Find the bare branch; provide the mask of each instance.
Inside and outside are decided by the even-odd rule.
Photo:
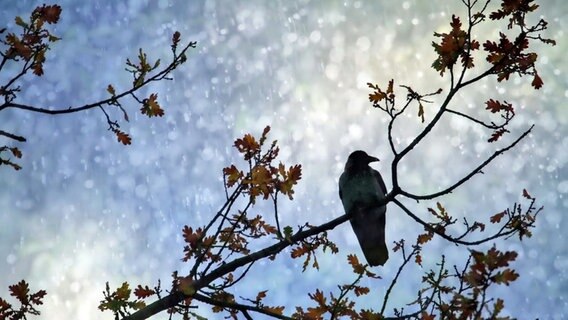
[[[417,252],[416,248],[414,248],[412,252],[407,256],[405,256],[404,251],[404,249],[402,249],[403,254],[404,258],[403,262],[398,269],[396,274],[388,288],[385,294],[380,312],[380,314],[384,314],[388,300],[389,297],[391,292],[397,281],[402,271],[406,265]]]
[[[15,135],[11,133],[6,132],[2,130],[0,130],[0,135],[5,136],[12,139],[18,141],[23,142],[27,141],[25,140],[27,139],[21,136]]]
[[[459,237],[453,237],[446,234],[433,227],[429,224],[417,216],[405,206],[398,200],[394,198],[393,202],[399,206],[403,211],[413,219],[424,227],[427,231],[432,232],[447,240],[456,244],[467,245],[465,246],[478,245],[490,241],[494,239],[507,236],[517,232],[516,230],[509,230],[504,232],[506,224],[496,233],[490,237],[486,237],[482,239],[474,241],[467,241],[461,240],[463,237],[463,235]]]
[[[88,110],[93,108],[100,107],[111,104],[115,101],[133,93],[144,87],[149,83],[166,79],[167,75],[179,65],[185,56],[185,52],[190,48],[194,48],[196,44],[195,42],[190,42],[179,54],[174,57],[173,61],[165,68],[161,71],[145,80],[138,86],[134,86],[130,89],[112,97],[78,107],[58,108],[53,110],[39,107],[10,102],[5,103],[0,107],[0,111],[6,108],[14,108],[34,112],[52,115],[67,114]]]
[[[489,129],[493,129],[494,130],[503,127],[503,125],[497,125],[494,123],[488,124],[484,122],[466,114],[452,109],[447,109],[447,112],[450,113],[463,117],[469,120],[485,127]]]
[[[450,193],[458,187],[467,181],[476,174],[481,173],[483,168],[496,158],[514,147],[531,132],[534,127],[534,123],[531,127],[522,134],[512,143],[508,146],[504,148],[500,149],[496,151],[488,158],[482,163],[468,174],[451,186],[441,191],[435,193],[424,195],[419,195],[413,194],[403,190],[399,190],[399,194],[415,200],[428,200],[436,198]]]
[[[241,303],[220,301],[211,298],[204,295],[199,294],[195,294],[193,297],[194,299],[208,304],[230,309],[233,309],[246,312],[251,311],[263,314],[272,317],[272,318],[288,320],[294,320],[292,318],[275,313],[261,308],[256,306],[240,304]],[[129,319],[128,317],[124,319]]]

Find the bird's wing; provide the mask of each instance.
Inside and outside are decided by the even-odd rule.
[[[339,182],[339,196],[342,201],[343,199],[342,187],[344,184],[346,179],[346,174],[344,171],[340,177]]]
[[[380,190],[382,190],[382,192],[381,196],[387,194],[387,191],[385,183],[380,174],[377,170],[372,169],[371,171],[379,186]]]

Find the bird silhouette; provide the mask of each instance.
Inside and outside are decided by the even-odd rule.
[[[379,172],[370,167],[368,163],[379,161],[378,158],[370,156],[364,151],[358,150],[350,154],[346,163],[344,171],[340,177],[339,182],[339,195],[342,201],[346,214],[351,215],[350,220],[351,225],[357,237],[362,250],[369,265],[373,266],[384,265],[388,259],[388,251],[385,241],[386,205],[379,206],[378,204],[385,198],[387,192],[385,184]]]

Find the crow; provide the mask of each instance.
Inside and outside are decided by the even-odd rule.
[[[384,265],[388,259],[388,250],[385,243],[386,205],[378,206],[378,203],[385,198],[387,192],[385,184],[379,172],[370,167],[368,163],[379,161],[377,157],[369,156],[365,151],[357,150],[350,154],[346,163],[344,171],[340,177],[339,182],[339,195],[344,207],[345,213],[350,215],[350,223],[357,237],[362,250],[367,261],[370,266]]]

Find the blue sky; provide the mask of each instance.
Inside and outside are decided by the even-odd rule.
[[[160,278],[167,283],[172,270],[189,270],[182,262],[181,228],[185,225],[203,225],[223,202],[221,169],[238,159],[231,141],[247,132],[258,135],[266,125],[272,126],[271,138],[279,140],[284,163],[302,163],[305,172],[294,201],[281,201],[281,216],[287,224],[321,223],[343,214],[337,194],[337,181],[349,152],[360,148],[382,159],[376,166],[390,187],[389,165],[392,158],[386,139],[386,117],[368,104],[366,82],[384,83],[391,79],[425,93],[448,85],[430,66],[434,58],[432,33],[446,31],[452,13],[465,14],[460,1],[289,1],[100,1],[94,2],[60,1],[64,13],[53,33],[63,38],[48,54],[44,78],[26,77],[18,101],[38,106],[65,107],[105,98],[108,83],[121,91],[132,81],[123,68],[126,57],[134,58],[140,46],[153,58],[168,59],[170,34],[179,29],[184,41],[199,41],[186,64],[174,72],[174,80],[152,86],[167,114],[161,119],[145,119],[132,101],[127,105],[131,121],[121,127],[133,136],[132,146],[120,146],[107,128],[103,114],[98,111],[55,117],[5,109],[0,116],[3,130],[26,136],[29,141],[18,146],[24,154],[21,172],[1,167],[0,178],[6,186],[0,194],[0,296],[7,296],[7,286],[25,278],[34,288],[48,291],[41,319],[111,319],[96,309],[106,280],[117,286],[124,281],[152,285]],[[455,106],[475,113],[488,97],[508,100],[520,110],[510,134],[500,145],[486,144],[489,133],[460,119],[447,117],[437,130],[401,164],[400,181],[408,190],[419,192],[437,191],[452,182],[534,122],[537,126],[533,133],[514,150],[500,158],[460,190],[440,200],[456,217],[487,217],[517,202],[524,187],[546,207],[531,240],[496,242],[505,250],[518,250],[519,258],[515,265],[522,277],[511,286],[496,291],[506,297],[507,310],[518,317],[562,319],[566,304],[568,259],[565,234],[568,187],[566,109],[567,85],[564,34],[568,6],[562,1],[545,1],[539,10],[551,24],[547,35],[557,40],[557,47],[535,46],[540,58],[539,69],[546,86],[538,92],[531,89],[529,79],[514,79],[506,84],[488,80],[458,95]],[[320,255],[320,272],[301,273],[301,264],[282,255],[274,262],[255,266],[254,272],[238,292],[241,296],[269,288],[268,298],[276,305],[307,305],[307,293],[319,287],[329,291],[352,279],[348,266],[341,264],[349,252],[361,254],[350,226],[343,225],[330,232],[330,237],[344,247],[338,256]],[[401,211],[389,206],[387,221],[387,240],[412,239],[422,230]],[[420,280],[420,268],[412,265],[393,295],[392,308],[411,301]],[[11,1],[0,14],[2,25],[13,29],[15,15],[27,16],[40,1]],[[464,250],[437,240],[424,251],[425,269],[435,264],[441,252],[449,255],[458,263]],[[398,145],[405,145],[422,127],[414,110],[395,131]],[[368,307],[381,300],[387,281],[371,283],[376,295],[361,300]],[[390,280],[402,258],[392,253],[390,261],[379,273]],[[434,203],[406,201],[421,216]],[[499,26],[481,28],[475,36],[497,35]],[[426,106],[426,119],[434,113],[435,104]]]

